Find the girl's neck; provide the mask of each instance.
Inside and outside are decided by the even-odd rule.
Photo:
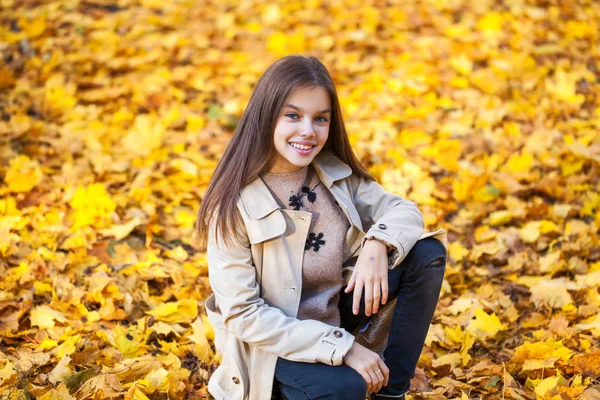
[[[277,172],[273,172],[273,170],[264,173],[264,175],[275,176],[273,175],[280,176],[299,175],[306,171],[308,167],[309,166],[304,166],[295,171],[291,172],[284,172],[286,171],[280,172],[276,170],[275,171]]]

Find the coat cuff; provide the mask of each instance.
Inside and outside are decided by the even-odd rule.
[[[390,235],[386,232],[377,228],[373,227],[368,231],[362,239],[361,244],[361,251],[364,246],[365,242],[370,238],[374,238],[383,242],[387,245],[388,249],[388,263],[389,269],[393,269],[403,261],[406,255],[403,244],[396,238]]]
[[[343,359],[354,343],[355,337],[349,332],[341,328],[336,327],[336,328],[323,338],[323,343],[333,347],[330,353],[329,359],[322,361],[325,363],[334,366],[338,366],[343,363]]]

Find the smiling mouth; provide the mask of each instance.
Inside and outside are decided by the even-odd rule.
[[[316,146],[313,145],[313,146],[302,145],[295,143],[288,143],[293,147],[302,150],[309,150]]]

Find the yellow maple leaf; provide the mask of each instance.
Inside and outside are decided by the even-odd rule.
[[[553,308],[558,309],[573,303],[571,296],[568,292],[562,280],[553,280],[545,279],[530,288],[531,294],[531,300],[535,305],[538,308],[544,305],[547,305]]]
[[[275,55],[282,56],[285,54],[296,52],[303,52],[305,39],[304,34],[301,30],[293,33],[277,31],[270,34],[267,38],[267,49]]]
[[[565,262],[561,260],[562,251],[558,250],[556,251],[550,252],[539,259],[540,272],[545,273],[554,272],[560,270],[564,266]]]
[[[465,334],[460,326],[461,325],[453,325],[452,327],[448,326],[443,327],[444,332],[446,337],[450,342],[455,344],[460,343],[463,341]]]
[[[600,337],[600,316],[596,315],[595,315],[580,323],[574,326],[580,330],[588,330],[596,337]]]
[[[510,157],[506,163],[505,169],[512,173],[526,173],[530,171],[532,167],[534,162],[534,158],[532,154],[525,150],[520,153],[515,154]]]
[[[64,314],[59,311],[53,309],[46,305],[41,305],[33,309],[30,314],[31,326],[37,326],[43,329],[52,329],[55,324],[55,320],[61,323],[65,323],[68,321]]]
[[[124,390],[117,376],[113,374],[105,374],[103,373],[88,380],[79,388],[75,394],[75,398],[92,398],[96,399],[105,398],[113,398],[119,396]]]
[[[116,208],[116,204],[107,192],[103,184],[99,183],[94,183],[85,187],[79,186],[68,203],[72,208],[72,218],[74,218],[72,229],[75,230],[87,226],[94,226],[100,228],[110,225],[111,221],[110,217]]]
[[[134,329],[128,329],[118,324],[113,330],[112,343],[125,357],[132,358],[142,355],[146,352],[147,348],[145,343],[146,339],[146,335],[140,334]]]
[[[557,68],[554,79],[546,79],[546,90],[553,95],[557,100],[578,106],[586,99],[584,95],[576,93],[576,84],[579,77],[574,74],[569,74],[561,68]]]
[[[497,235],[497,231],[495,230],[490,229],[489,226],[483,225],[478,227],[477,227],[474,233],[474,237],[477,242],[483,242],[494,239]]]
[[[213,326],[211,325],[207,315],[202,315],[202,323],[204,328],[204,332],[206,336],[207,339],[212,340],[214,341],[215,337],[215,331]]]
[[[67,237],[60,245],[59,248],[63,250],[88,249],[89,245],[88,236],[89,232],[84,231],[80,230]],[[81,222],[81,218],[79,221]]]
[[[30,38],[34,38],[43,34],[46,29],[46,21],[43,15],[39,15],[33,19],[34,20],[29,21],[24,18],[19,19],[19,24],[23,29],[26,36]]]
[[[39,345],[37,348],[37,350],[48,350],[58,346],[58,342],[56,340],[48,339],[50,338],[45,338]]]
[[[460,350],[460,353],[462,361],[462,366],[466,366],[468,364],[472,357],[468,353],[470,349],[471,349],[475,342],[475,337],[474,337],[468,333],[466,333]]]
[[[156,117],[148,114],[144,114],[142,115],[138,115],[135,119],[133,127],[127,135],[122,139],[121,143],[124,147],[126,151],[134,155],[146,157],[154,150],[159,148],[163,144],[165,127],[157,121]]]
[[[573,355],[573,351],[562,344],[562,340],[555,341],[551,339],[542,342],[526,343],[517,347],[514,355],[511,361],[523,363],[523,369],[526,370],[540,369],[546,367],[552,367],[555,361],[559,359],[566,361]]]
[[[146,312],[147,314],[152,315],[155,319],[170,323],[183,322],[191,323],[198,315],[198,308],[196,300],[190,299],[185,299],[175,302],[169,302],[160,304],[152,310]]]
[[[31,160],[28,156],[20,155],[9,160],[9,165],[4,180],[8,185],[8,191],[21,193],[30,191],[40,183],[43,177],[42,170],[37,160]]]
[[[560,232],[559,228],[554,222],[546,220],[539,221],[528,221],[525,225],[521,230],[521,237],[525,242],[530,243],[537,241],[542,234],[552,232]]]
[[[136,227],[145,222],[140,218],[135,216],[132,220],[124,224],[113,225],[109,228],[104,229],[100,229],[98,232],[105,236],[111,236],[115,238],[115,240],[120,240],[128,236]]]
[[[206,125],[206,121],[202,117],[194,115],[189,115],[186,119],[187,124],[186,125],[186,130],[189,132],[197,132],[202,129]]]
[[[490,214],[489,219],[489,224],[493,226],[505,225],[506,224],[510,222],[513,218],[513,213],[507,210],[500,210],[502,211],[497,211]]]
[[[535,393],[539,396],[543,398],[549,391],[560,385],[564,385],[566,381],[560,374],[555,376],[549,377],[541,380],[540,382],[536,384],[535,389]]]
[[[460,365],[462,361],[462,356],[458,353],[450,353],[438,358],[436,358],[432,363],[432,367],[436,367],[444,365],[450,365],[452,370],[453,369]]]
[[[449,244],[449,254],[452,259],[456,261],[460,261],[466,256],[469,254],[469,250],[463,246],[460,242],[456,241]]]
[[[14,365],[11,361],[7,361],[7,362],[1,370],[0,368],[0,384],[1,384],[10,379],[17,374],[17,370],[15,369]]]
[[[154,390],[149,381],[145,380],[138,380],[132,383],[124,397],[125,400],[149,400],[149,399],[144,392],[145,391],[152,393]],[[128,383],[122,386],[127,389]],[[150,387],[152,390],[147,389]]]
[[[40,400],[71,400],[75,398],[69,393],[69,390],[66,385],[60,385],[56,388],[53,388],[38,398]]]
[[[470,74],[472,67],[472,62],[463,52],[459,55],[455,56],[450,59],[450,66],[460,73],[464,75]]]
[[[143,377],[152,371],[161,367],[162,363],[153,356],[149,355],[143,355],[143,356],[131,358],[126,358],[116,364],[106,372],[116,374],[122,382],[128,382],[136,379],[138,382],[145,380],[138,380],[140,376]],[[144,387],[151,387],[148,381],[146,381]],[[167,357],[172,353],[168,353],[166,357]],[[158,355],[157,358],[162,357]]]
[[[48,379],[51,383],[55,385],[59,383],[64,377],[72,373],[68,366],[72,359],[66,354],[48,375]]]
[[[591,271],[583,275],[576,275],[575,278],[577,285],[577,289],[589,288],[593,289],[594,288],[600,287],[600,271]]]
[[[66,111],[72,109],[77,102],[77,98],[74,95],[76,88],[73,83],[67,83],[67,77],[61,73],[55,73],[48,78],[45,83],[45,100],[54,110],[61,111]]]
[[[77,349],[77,345],[82,336],[83,335],[79,334],[67,337],[62,344],[59,345],[56,351],[56,355],[61,359],[70,355],[74,353]]]
[[[483,31],[492,31],[496,32],[501,30],[503,26],[504,19],[501,13],[495,12],[488,12],[481,17],[477,22],[477,28]]]
[[[483,340],[489,337],[493,337],[501,330],[505,330],[508,328],[503,324],[501,323],[495,313],[488,314],[480,308],[476,308],[475,311],[475,319],[470,320],[467,328],[467,332],[479,339]]]
[[[150,372],[146,375],[144,379],[148,380],[152,385],[154,387],[158,390],[162,392],[166,392],[169,390],[169,386],[168,371],[161,367]]]

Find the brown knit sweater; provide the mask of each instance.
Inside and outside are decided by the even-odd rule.
[[[329,191],[321,182],[313,166],[309,165],[296,172],[279,174],[265,173],[261,177],[281,207],[287,209],[306,211],[313,213],[306,242],[302,266],[302,292],[297,319],[315,319],[336,326],[340,326],[340,316],[338,308],[339,297],[342,286],[342,263],[346,256],[348,249],[344,246],[346,233],[351,225]]]

